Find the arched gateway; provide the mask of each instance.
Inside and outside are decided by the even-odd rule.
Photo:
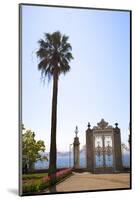
[[[123,170],[122,169],[122,162],[121,143],[121,139],[120,130],[117,123],[114,125],[117,127],[113,127],[109,125],[108,126],[108,122],[105,122],[103,118],[101,120],[97,125],[91,129],[89,122],[88,124],[88,128],[86,131],[86,166],[88,171],[95,173],[110,173]]]

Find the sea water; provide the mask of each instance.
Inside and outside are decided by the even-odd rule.
[[[72,154],[70,158],[69,155],[64,155],[62,156],[57,156],[57,166],[58,168],[73,167],[73,158]],[[49,162],[47,161],[37,161],[35,164],[35,169],[47,169],[49,166]],[[130,154],[123,154],[122,158],[123,166],[128,167],[130,166]],[[86,166],[86,157],[84,155],[80,155],[80,166],[81,168],[85,168]]]

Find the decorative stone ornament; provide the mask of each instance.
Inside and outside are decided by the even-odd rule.
[[[108,123],[108,121],[107,123],[104,119],[100,119],[102,120],[98,123],[97,122],[98,128],[105,129],[107,127]]]

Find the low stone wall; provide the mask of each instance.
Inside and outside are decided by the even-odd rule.
[[[77,168],[79,169],[72,168],[72,171],[75,172],[82,173],[88,171],[87,168]]]
[[[116,171],[114,172],[111,170],[106,170],[106,172],[102,171],[104,170],[100,170],[93,172],[90,171],[86,168],[77,168],[79,169],[72,168],[72,171],[75,172],[81,173],[86,172],[96,173],[101,174],[108,173],[106,174],[120,173],[129,173],[130,172],[130,168],[128,167],[122,167],[124,168],[120,171]]]

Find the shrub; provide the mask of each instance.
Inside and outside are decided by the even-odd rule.
[[[56,172],[56,174],[53,174],[51,178],[48,176],[43,177],[40,182],[35,182],[28,184],[24,184],[23,187],[23,192],[25,193],[34,192],[41,191],[54,184],[55,184],[64,178],[71,174],[72,174],[72,169],[68,168],[69,169],[63,169]],[[54,181],[53,179],[54,177]]]
[[[23,192],[26,193],[33,192],[37,192],[39,189],[40,184],[38,183],[33,183],[29,184],[24,184],[23,187]]]
[[[56,172],[56,174],[53,174],[51,177],[51,179],[49,176],[45,177],[44,176],[42,180],[44,181],[42,182],[44,183],[48,183],[48,185],[53,185],[67,176],[72,173],[72,172],[71,168],[67,169],[63,169]],[[54,177],[54,181],[53,179]]]

